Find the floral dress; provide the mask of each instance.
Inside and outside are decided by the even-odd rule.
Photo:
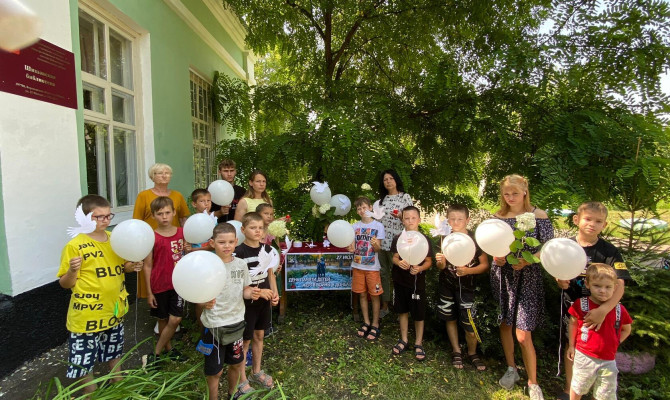
[[[506,263],[501,267],[492,266],[490,277],[493,294],[496,300],[500,302],[502,321],[506,324],[525,331],[533,331],[540,325],[543,316],[544,302],[543,272],[540,264],[531,264],[519,271],[515,271],[510,264]],[[543,243],[553,238],[553,227],[551,222],[548,218],[541,219],[537,218],[535,230],[526,236],[534,237]],[[499,218],[515,229],[516,218]],[[539,248],[526,246],[524,249],[536,254]]]
[[[385,216],[380,220],[384,227],[385,235],[385,239],[382,244],[381,248],[386,251],[390,251],[392,241],[394,237],[402,232],[403,228],[402,220],[392,216],[393,210],[398,210],[400,213],[405,207],[414,205],[411,198],[407,193],[397,193],[399,194],[385,196],[383,202],[380,202],[380,206],[384,207],[385,211]]]

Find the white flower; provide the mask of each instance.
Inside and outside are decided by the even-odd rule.
[[[268,227],[268,231],[272,236],[277,237],[282,237],[287,234],[286,224],[285,220],[276,220],[271,223],[270,223]]]
[[[314,217],[318,217],[319,215],[319,206],[315,204],[312,208],[311,212]]]
[[[318,207],[320,208],[318,209],[321,214],[325,214],[326,213],[330,210],[331,206],[329,203],[326,203]]]
[[[536,221],[534,213],[528,212],[517,216],[517,221],[516,225],[518,229],[525,231],[530,231],[536,227]]]
[[[361,185],[361,189],[365,191],[369,191],[372,190],[371,186],[367,183],[365,183]]]

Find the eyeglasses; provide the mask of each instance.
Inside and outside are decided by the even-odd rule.
[[[168,176],[172,175],[172,172],[167,171],[163,171],[161,172],[157,172],[153,175],[163,175]]]
[[[115,214],[113,213],[111,213],[107,215],[92,216],[92,218],[100,222],[107,220],[111,221],[114,218]]]

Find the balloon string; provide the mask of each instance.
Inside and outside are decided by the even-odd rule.
[[[137,326],[138,316],[139,290],[139,285],[140,273],[139,271],[135,273],[137,274],[136,285],[135,313],[134,322],[134,335],[135,345],[136,347],[138,342],[137,339]]]
[[[561,304],[560,318],[559,337],[558,359],[557,368],[557,372],[556,377],[560,377],[561,368],[562,354],[563,327],[564,323],[564,289],[561,289],[561,294],[560,298]]]

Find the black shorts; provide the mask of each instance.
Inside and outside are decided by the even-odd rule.
[[[246,305],[245,314],[245,319],[246,325],[243,337],[245,341],[253,339],[253,334],[255,330],[262,330],[264,331],[271,326],[271,306],[270,302],[266,300],[261,301],[256,301]]]
[[[394,312],[398,314],[410,313],[414,321],[422,321],[425,319],[426,297],[425,291],[418,291],[415,293],[414,288],[411,288],[396,284],[394,281],[394,286],[392,303]]]
[[[216,376],[223,368],[223,364],[234,365],[241,363],[244,359],[243,342],[242,338],[239,339],[229,344],[220,346],[219,344],[214,338],[210,330],[206,329],[205,333],[201,336],[201,340],[206,344],[213,344],[214,348],[210,354],[204,356],[204,374],[208,376]]]
[[[150,315],[159,319],[167,319],[171,316],[182,318],[184,307],[184,300],[177,294],[175,290],[170,290],[163,292],[154,294],[158,308],[150,308]]]
[[[475,299],[474,289],[462,287],[454,287],[446,282],[441,282],[439,286],[439,298],[437,306],[438,318],[443,321],[454,321],[458,320],[465,331],[470,332],[475,332],[473,325],[476,312],[474,301]]]

